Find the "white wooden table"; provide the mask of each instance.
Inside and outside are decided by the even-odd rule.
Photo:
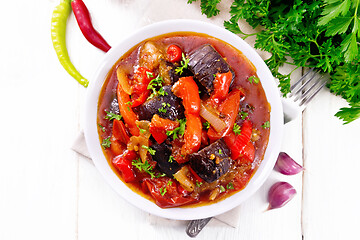
[[[77,239],[187,239],[185,232],[186,221],[170,221],[159,218],[137,209],[119,197],[104,181],[91,162],[73,152],[70,147],[82,127],[82,113],[86,90],[67,74],[59,63],[52,47],[50,35],[50,22],[52,11],[59,1],[55,0],[0,1],[0,105],[1,109],[0,170],[0,239],[8,240],[15,239]],[[210,222],[208,226],[198,235],[197,239],[301,240],[360,239],[360,146],[359,142],[360,124],[359,120],[345,126],[333,116],[340,107],[346,106],[345,101],[331,94],[326,88],[308,107],[301,117],[286,125],[282,149],[307,168],[302,175],[288,176],[273,172],[262,188],[241,206],[240,224],[235,228]],[[210,20],[200,14],[199,3],[187,5],[187,0],[84,0],[92,15],[95,26],[112,45],[136,29],[151,22],[173,18],[194,18],[220,25],[228,18],[228,9],[232,0],[223,0],[219,7],[223,10],[221,15]],[[68,22],[67,40],[69,53],[73,63],[85,77],[91,77],[103,54],[88,43],[80,31],[72,14]],[[267,190],[276,181],[289,181],[299,193],[285,208],[265,212]]]

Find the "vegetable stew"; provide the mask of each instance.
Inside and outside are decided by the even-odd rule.
[[[114,171],[130,188],[163,208],[183,206],[197,206],[217,202],[243,189],[247,184],[263,159],[269,136],[270,107],[254,66],[241,52],[225,42],[204,34],[189,32],[176,32],[155,37],[139,43],[120,58],[110,71],[105,81],[99,98],[97,123],[100,140],[105,156]]]

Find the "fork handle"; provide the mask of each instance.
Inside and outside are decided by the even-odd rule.
[[[283,98],[281,99],[284,113],[284,123],[287,123],[295,119],[300,115],[303,110],[302,108],[295,103],[292,99],[288,98]]]

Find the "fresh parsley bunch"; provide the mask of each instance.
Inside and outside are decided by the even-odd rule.
[[[360,68],[359,64],[360,58],[359,48],[360,36],[360,0],[291,0],[287,1],[279,0],[234,0],[230,10],[231,18],[223,23],[225,28],[245,38],[255,35],[256,39],[254,47],[271,53],[271,57],[265,60],[273,75],[278,78],[281,91],[285,96],[290,92],[290,79],[292,72],[301,67],[314,68],[330,75],[331,80],[328,86],[331,92],[344,98],[349,103],[350,107],[340,109],[336,116],[348,123],[360,117]],[[209,17],[217,15],[219,11],[216,5],[222,0],[201,0],[200,6],[203,13]],[[253,29],[261,25],[261,31],[250,34],[244,33],[239,27],[238,23],[239,19],[245,19]],[[295,65],[294,70],[287,74],[280,73],[279,68],[285,64]],[[197,0],[189,0],[189,4]]]

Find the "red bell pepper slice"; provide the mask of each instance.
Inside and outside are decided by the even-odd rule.
[[[120,112],[132,135],[137,136],[141,133],[140,132],[136,124],[136,120],[138,120],[138,116],[134,113],[129,103],[130,103],[130,98],[128,94],[122,89],[121,84],[118,84],[117,89],[117,95],[119,107]]]
[[[202,124],[199,116],[198,116],[191,114],[187,114],[186,117],[186,126],[184,134],[184,138],[185,142],[181,149],[181,154],[186,156],[187,155],[191,154],[198,151],[200,147],[201,143],[202,135]]]
[[[153,72],[144,67],[139,67],[135,73],[133,78],[134,82],[132,86],[131,107],[136,107],[142,104],[146,101],[150,94],[150,90],[148,89],[147,88],[151,80],[155,78],[155,76]]]
[[[225,99],[229,91],[229,89],[232,79],[232,74],[230,71],[226,73],[218,73],[215,75],[215,79],[213,85],[214,85],[214,89],[210,97],[210,102],[215,106],[216,106],[224,99]]]
[[[254,161],[255,157],[255,148],[252,142],[250,142],[244,147],[243,152],[241,157],[240,155],[240,163],[252,163]]]
[[[114,119],[113,121],[112,136],[113,139],[119,141],[124,144],[126,144],[129,142],[130,138],[126,131],[126,128],[124,124],[121,120]]]
[[[242,91],[238,89],[233,89],[227,97],[221,104],[218,109],[221,113],[227,117],[224,120],[226,124],[226,128],[221,132],[218,132],[211,127],[209,128],[208,133],[209,138],[212,142],[217,140],[223,137],[232,130],[234,124],[238,113],[240,102],[241,97],[243,96],[243,92]]]
[[[178,183],[176,181],[172,181],[170,185],[168,180],[159,178],[157,179],[145,179],[146,184],[151,195],[156,202],[156,204],[162,208],[178,207],[179,206],[186,205],[192,203],[197,202],[198,200],[189,196],[185,197],[183,192],[179,191]]]
[[[191,114],[198,115],[200,110],[200,99],[198,87],[194,80],[193,81],[193,77],[189,76],[191,77],[183,77],[178,80],[172,87],[172,91],[175,95],[183,100],[183,105],[185,109],[185,114]]]
[[[179,122],[170,120],[171,119],[164,119],[155,114],[153,117],[149,126],[149,130],[152,135],[156,141],[160,144],[166,140],[168,136],[166,134],[167,131],[169,131],[173,130],[178,127],[179,127]]]
[[[232,131],[227,135],[224,138],[225,142],[230,149],[231,151],[231,157],[233,160],[237,160],[240,156],[244,154],[244,150],[245,148],[249,143],[251,139],[252,129],[252,124],[249,120],[245,120],[242,125],[241,128],[241,133],[238,135],[234,135],[236,134]],[[251,147],[250,145],[249,148]]]
[[[132,169],[132,162],[137,156],[136,152],[134,151],[125,150],[124,153],[113,158],[112,162],[114,165],[120,172],[125,182],[130,182],[135,180],[136,178],[134,173]]]

